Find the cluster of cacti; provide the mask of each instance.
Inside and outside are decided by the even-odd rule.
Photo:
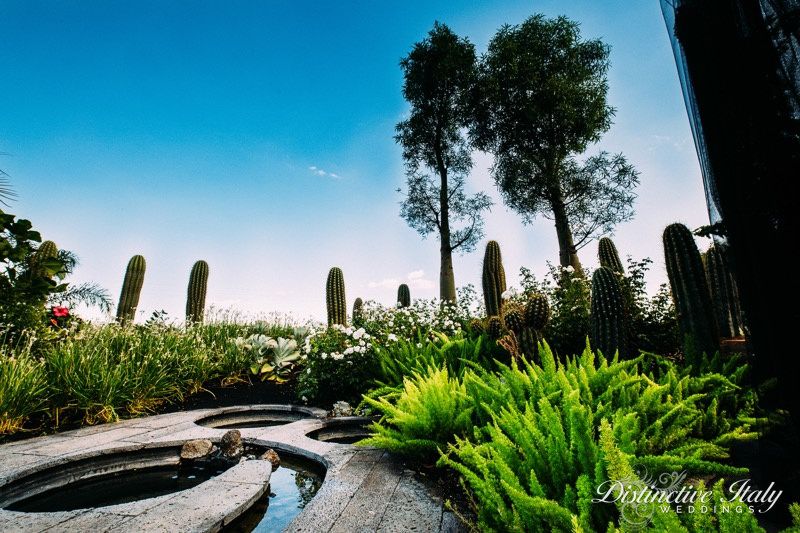
[[[537,352],[537,346],[542,337],[541,332],[549,320],[549,304],[546,296],[539,293],[528,293],[526,302],[511,301],[504,303],[503,316],[503,324],[507,330],[513,333],[514,338],[512,344],[517,347],[519,351],[529,357],[535,356]]]
[[[598,254],[600,265],[620,274],[624,274],[624,268],[615,244],[609,237],[604,237],[599,240]]]
[[[700,254],[691,231],[684,224],[674,223],[666,228],[663,235],[664,249],[668,276],[677,314],[679,329],[684,339],[688,339],[692,348],[699,353],[713,353],[719,349],[717,330],[710,293]]]
[[[718,330],[722,337],[735,337],[741,335],[743,331],[741,313],[739,305],[738,292],[734,278],[729,268],[726,255],[720,246],[711,246],[704,256],[704,263]]]
[[[489,241],[487,244],[483,262],[482,285],[487,317],[500,316],[502,309],[502,295],[506,290],[506,282],[499,244],[495,241]]]
[[[593,347],[609,357],[618,352],[621,358],[626,358],[631,355],[630,342],[631,338],[629,320],[629,316],[624,297],[616,272],[606,267],[600,267],[594,271],[592,278],[591,309],[591,340]]]
[[[363,300],[359,297],[357,297],[354,302],[352,312],[352,320],[354,324],[360,324],[363,319],[364,315],[363,306]]]
[[[134,320],[136,309],[138,306],[141,290],[143,285],[146,267],[145,257],[139,255],[135,255],[129,260],[124,279],[117,311],[117,320],[121,323],[126,323]]]
[[[398,287],[397,300],[397,308],[403,308],[410,307],[411,303],[410,289],[407,284],[402,284]]]
[[[204,318],[204,313],[207,289],[207,283],[209,272],[207,261],[199,260],[192,266],[187,292],[186,315],[186,323],[202,323]]]
[[[329,326],[335,325],[347,325],[347,310],[344,280],[342,270],[337,267],[332,267],[329,272],[326,285],[326,300],[328,323]]]

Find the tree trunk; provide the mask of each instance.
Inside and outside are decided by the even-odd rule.
[[[559,247],[559,262],[562,267],[572,266],[580,276],[584,276],[584,272],[577,253],[568,219],[560,185],[555,185],[550,192],[550,200],[553,213]]]
[[[440,300],[456,303],[456,294],[452,256],[451,237],[449,223],[449,202],[448,175],[440,149],[438,149],[438,134],[436,154],[437,169],[440,176],[440,284]]]

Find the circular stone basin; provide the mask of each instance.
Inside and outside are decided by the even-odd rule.
[[[223,460],[201,460],[180,462],[180,446],[168,446],[105,454],[89,457],[50,467],[27,475],[0,488],[0,509],[33,513],[67,511],[123,504],[173,493],[192,488],[226,471],[237,463]],[[246,453],[264,453],[262,449],[249,448]]]
[[[253,408],[224,410],[198,420],[194,423],[203,426],[218,429],[233,429],[258,428],[281,425],[308,418],[313,418],[319,416],[314,410],[302,407],[289,405],[275,405]]]
[[[343,444],[352,444],[370,436],[368,426],[374,421],[367,417],[340,417],[327,420],[324,427],[308,433],[308,437],[319,441]]]

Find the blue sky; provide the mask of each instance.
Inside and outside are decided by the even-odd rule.
[[[52,2],[2,0],[0,4],[0,73],[0,167],[8,173],[20,198],[7,210],[31,220],[44,236],[77,253],[82,260],[73,281],[97,281],[117,297],[128,257],[140,252],[149,264],[139,309],[145,314],[160,308],[182,318],[188,272],[197,258],[210,263],[208,303],[252,313],[280,311],[299,317],[324,317],[324,278],[331,265],[343,267],[349,301],[358,296],[393,304],[397,283],[410,282],[413,297],[437,296],[438,244],[433,236],[424,241],[399,218],[399,188],[404,182],[402,160],[392,131],[405,112],[398,62],[438,19],[474,42],[481,53],[499,25],[519,23],[531,14],[566,15],[580,22],[585,37],[600,38],[611,45],[610,102],[618,109],[614,126],[595,150],[623,151],[642,173],[635,220],[618,228],[616,241],[621,253],[654,258],[651,285],[665,279],[659,233],[676,219],[695,227],[708,222],[700,174],[669,43],[657,0],[626,2],[592,0],[471,2],[467,1],[214,2],[110,1]],[[468,188],[488,191],[498,202],[486,218],[487,238],[499,240],[510,279],[522,264],[544,273],[546,261],[558,259],[555,232],[547,219],[526,227],[502,205],[489,176],[490,156],[477,153]],[[455,258],[456,285],[479,282],[483,242],[475,252]],[[580,252],[585,264],[595,264],[596,243]]]

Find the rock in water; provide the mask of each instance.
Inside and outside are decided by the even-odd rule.
[[[278,454],[272,449],[268,449],[261,457],[262,460],[266,460],[272,463],[273,470],[277,469],[280,465],[281,460]]]
[[[226,432],[223,436],[220,443],[220,447],[222,455],[228,458],[237,458],[241,456],[243,451],[243,446],[241,438],[241,434],[239,430],[233,429]]]
[[[191,440],[184,443],[181,449],[180,455],[181,459],[199,459],[207,456],[212,452],[213,444],[209,439],[196,439],[195,440]]]

